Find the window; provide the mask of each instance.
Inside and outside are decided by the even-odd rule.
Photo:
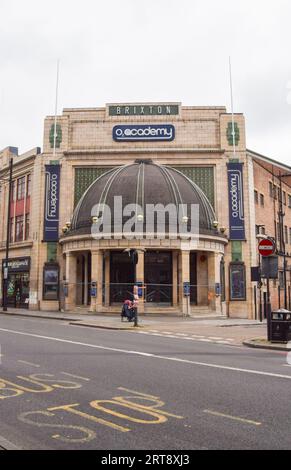
[[[260,194],[260,204],[263,208],[264,204],[264,195],[262,194]]]
[[[24,199],[25,195],[25,177],[22,177],[17,180],[17,200],[21,200]]]
[[[258,204],[258,191],[256,190],[254,190],[254,195],[255,203]]]
[[[287,204],[287,200],[286,193],[284,190],[282,193],[283,197],[282,198],[284,206],[285,205]]]
[[[26,193],[26,197],[29,197],[31,194],[31,174],[28,174],[27,177],[27,182]]]
[[[288,195],[288,207],[291,208],[291,195]]]
[[[265,227],[261,227],[261,232],[264,236],[266,233],[266,231]]]
[[[289,228],[289,242],[291,245],[291,228]],[[290,272],[291,274],[291,271]]]
[[[284,226],[284,240],[285,244],[288,244],[288,230],[287,226]]]
[[[57,264],[53,263],[48,263],[44,265],[43,278],[43,299],[46,300],[58,300],[59,298],[59,267]]]
[[[25,240],[28,240],[29,238],[30,222],[30,214],[28,213],[26,214],[25,223]]]
[[[269,196],[272,197],[273,197],[273,183],[271,182],[269,182]]]
[[[23,215],[21,216],[17,216],[15,220],[15,229],[16,227],[15,234],[15,241],[23,241],[23,235],[24,223],[24,219]]]
[[[273,185],[273,198],[276,199],[277,199],[277,186],[275,185]]]

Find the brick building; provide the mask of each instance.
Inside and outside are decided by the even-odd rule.
[[[10,232],[8,306],[54,311],[60,309],[99,312],[119,311],[121,302],[132,290],[135,280],[142,286],[140,312],[172,312],[195,315],[228,315],[232,317],[253,318],[259,315],[259,298],[264,299],[266,287],[264,281],[261,290],[251,279],[251,267],[258,266],[257,234],[273,236],[280,252],[285,249],[286,263],[290,265],[291,243],[291,177],[286,176],[291,171],[290,167],[248,150],[246,146],[244,115],[235,114],[235,156],[233,150],[232,119],[224,107],[185,107],[178,103],[144,103],[138,104],[109,104],[105,108],[65,109],[57,121],[54,152],[54,117],[46,117],[44,125],[44,139],[42,152],[37,148],[21,156],[13,146],[0,152],[0,237],[1,287],[3,280],[8,200],[8,161],[13,156],[13,195],[10,205]],[[169,236],[159,237],[156,230],[150,235],[145,227],[144,211],[146,204],[187,203],[192,201],[199,207],[199,239],[194,242],[180,235],[175,238]],[[122,196],[128,202],[140,205],[142,212],[137,216],[143,224],[139,238],[115,237],[113,232],[107,237],[97,239],[92,236],[92,227],[99,217],[92,217],[92,204],[106,201],[112,210],[113,196]],[[280,256],[280,278],[271,282],[272,306],[284,305],[283,256]],[[139,250],[135,278],[128,254],[129,249]],[[278,212],[281,195],[285,214],[283,223],[279,224]],[[288,299],[290,304],[290,271],[287,264]],[[188,227],[191,217],[187,213],[182,220]],[[183,294],[190,288],[189,301]]]

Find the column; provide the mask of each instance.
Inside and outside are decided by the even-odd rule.
[[[136,280],[137,282],[141,282],[144,287],[144,259],[145,253],[142,251],[138,251],[138,262],[136,266]],[[144,289],[142,289],[142,297],[139,298],[138,312],[140,313],[144,313],[145,304],[144,301],[145,300],[144,295]]]
[[[96,282],[97,284],[97,297],[91,297],[91,301],[90,312],[94,312],[93,313],[102,311],[102,291],[103,285],[102,287],[103,264],[103,253],[101,250],[91,251],[91,283]]]
[[[190,282],[190,251],[188,250],[181,250],[179,254],[179,295],[181,310],[184,316],[185,315],[187,314],[187,305],[188,299],[184,296],[183,287],[183,283],[186,282]]]
[[[208,287],[209,295],[208,293],[209,304],[210,308],[218,314],[222,314],[221,301],[221,296],[216,294],[216,284],[220,283],[220,268],[221,254],[217,253],[208,253]]]
[[[172,254],[172,284],[173,282],[172,291],[173,305],[175,308],[178,304],[178,253],[177,251],[173,251]]]
[[[66,253],[66,282],[68,286],[68,290],[67,295],[65,298],[65,309],[66,311],[75,309],[76,305],[76,294],[77,272],[77,256],[73,253]]]

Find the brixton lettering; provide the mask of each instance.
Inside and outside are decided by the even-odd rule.
[[[156,105],[109,105],[108,110],[109,112],[109,116],[126,116],[133,115],[131,116],[156,115],[179,115],[179,104],[158,104]]]

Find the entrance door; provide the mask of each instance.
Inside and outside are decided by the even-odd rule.
[[[123,302],[127,299],[132,299],[133,297],[134,272],[134,268],[129,256],[128,253],[120,252],[111,252],[110,255],[110,304],[118,303],[119,304]]]
[[[191,251],[190,256],[190,303],[194,305],[197,305],[197,253]]]
[[[146,251],[144,260],[145,264],[145,270],[144,274],[146,289],[146,302],[150,302],[158,306],[172,306],[172,252],[154,251]]]

